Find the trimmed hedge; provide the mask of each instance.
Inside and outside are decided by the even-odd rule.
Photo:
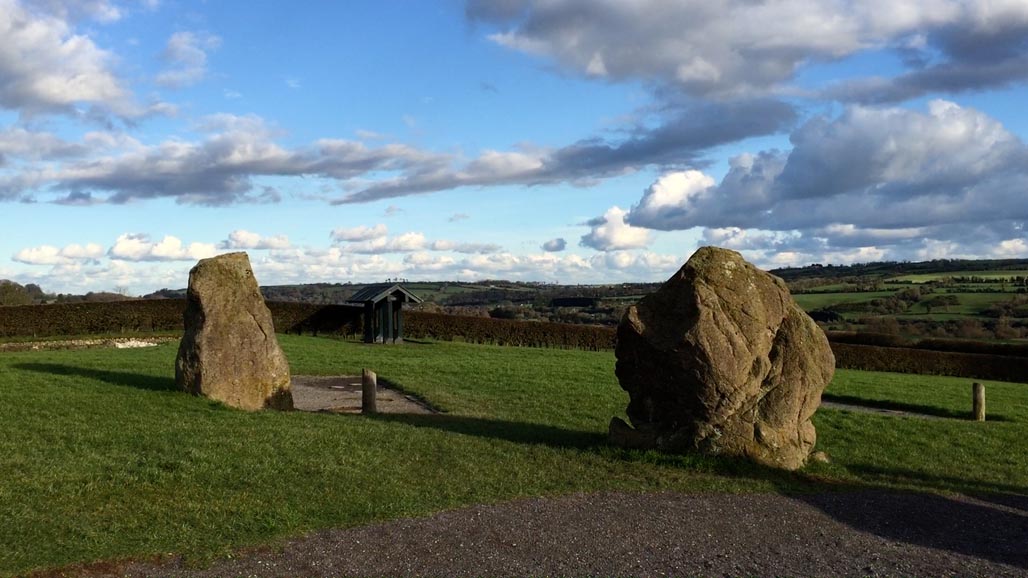
[[[845,331],[827,331],[826,334],[832,343],[841,343],[896,348],[906,348],[944,352],[972,353],[1003,356],[1028,357],[1028,344],[999,343],[995,342],[960,339],[938,338],[913,339],[894,334]]]
[[[103,302],[0,307],[0,337],[46,337],[62,335],[88,335],[176,330],[183,327],[184,300],[141,300],[137,301]]]
[[[46,337],[62,335],[89,335],[182,330],[186,301],[181,299],[158,299],[95,303],[58,304],[9,307],[0,307],[0,337]],[[278,332],[360,334],[362,330],[361,308],[351,306],[269,302],[274,324]]]
[[[287,302],[268,302],[267,304],[272,314],[274,325],[277,332],[288,333],[334,334],[351,335],[361,335],[363,330],[363,307],[337,304],[330,305]]]
[[[531,322],[475,317],[456,316],[412,311],[405,314],[404,336],[448,340],[461,339],[468,342],[516,346],[565,348],[569,349],[602,350],[614,349],[615,333],[613,328],[608,327],[540,322]]]
[[[974,353],[932,351],[927,349],[887,347],[831,342],[831,347],[836,358],[836,367],[861,370],[951,376],[1017,382],[1024,382],[1028,377],[1028,358]]]
[[[1025,350],[1024,346],[949,340],[924,340],[915,344],[894,335],[828,332],[838,368],[945,375],[1023,382],[1028,374],[1028,356],[1015,356]],[[27,336],[87,335],[182,330],[185,300],[166,299],[113,302],[0,307],[0,337]],[[589,350],[612,350],[615,344],[615,329],[610,327],[507,320],[406,311],[404,316],[406,337],[453,340],[514,346],[569,348]],[[294,333],[361,335],[363,331],[362,309],[355,306],[268,302],[277,332]]]

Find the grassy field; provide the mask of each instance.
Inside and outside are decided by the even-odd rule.
[[[849,292],[838,293],[825,292],[798,294],[792,296],[800,307],[807,311],[819,309],[832,305],[844,303],[860,303],[869,302],[875,299],[884,299],[894,294],[897,290],[887,290],[883,291]]]
[[[884,281],[887,283],[924,283],[946,278],[975,277],[986,279],[1008,279],[1019,276],[1022,277],[1028,276],[1028,271],[1024,270],[1002,270],[998,271],[965,271],[938,273],[930,273],[903,275],[889,278]]]
[[[1019,449],[1028,435],[1028,385],[987,383],[991,421],[981,424],[962,419],[969,408],[970,380],[840,371],[827,394],[837,401],[920,411],[946,419],[899,418],[823,409],[815,416],[820,446],[833,460],[790,475],[732,461],[616,450],[603,444],[609,417],[622,414],[628,397],[616,386],[612,353],[498,347],[439,342],[409,343],[401,347],[373,346],[307,337],[279,336],[295,374],[353,374],[365,366],[448,412],[441,415],[376,417],[274,412],[244,413],[175,391],[172,375],[176,344],[138,350],[91,350],[0,354],[0,539],[0,575],[78,562],[178,552],[200,560],[236,548],[329,526],[344,526],[517,497],[609,489],[741,492],[841,489],[871,485],[958,492],[1028,492],[1028,458]]]

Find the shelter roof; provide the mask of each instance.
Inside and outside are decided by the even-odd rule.
[[[419,297],[399,284],[382,283],[369,285],[365,287],[350,297],[348,301],[352,302],[371,303],[376,303],[396,293],[400,293],[406,297],[406,301],[420,304],[423,300]]]

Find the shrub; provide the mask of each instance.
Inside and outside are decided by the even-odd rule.
[[[186,301],[181,299],[157,299],[130,301],[82,303],[7,307],[0,310],[0,337],[24,336],[29,337],[44,337],[66,335],[110,334],[159,331],[181,331],[183,327],[183,315]],[[268,302],[276,329],[281,332],[359,334],[362,329],[361,309],[350,306]]]
[[[614,349],[614,329],[607,327],[563,324],[544,322],[530,322],[472,317],[466,317],[420,312],[410,312],[405,315],[404,336],[447,340],[462,339],[468,342],[518,346],[568,348],[592,350]]]
[[[882,347],[834,342],[830,344],[836,359],[836,366],[840,368],[863,370],[952,376],[1018,382],[1023,382],[1028,374],[1028,358],[971,353],[933,351],[924,349],[889,347]]]

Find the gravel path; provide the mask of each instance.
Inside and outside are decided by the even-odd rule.
[[[968,498],[879,491],[806,495],[642,494],[610,493],[527,499],[450,511],[423,518],[398,520],[359,528],[321,531],[268,548],[241,552],[203,569],[189,569],[175,559],[158,564],[135,563],[117,568],[117,576],[487,576],[544,575],[655,576],[675,575],[964,576],[1028,576],[1028,496],[1008,496],[991,502]]]

